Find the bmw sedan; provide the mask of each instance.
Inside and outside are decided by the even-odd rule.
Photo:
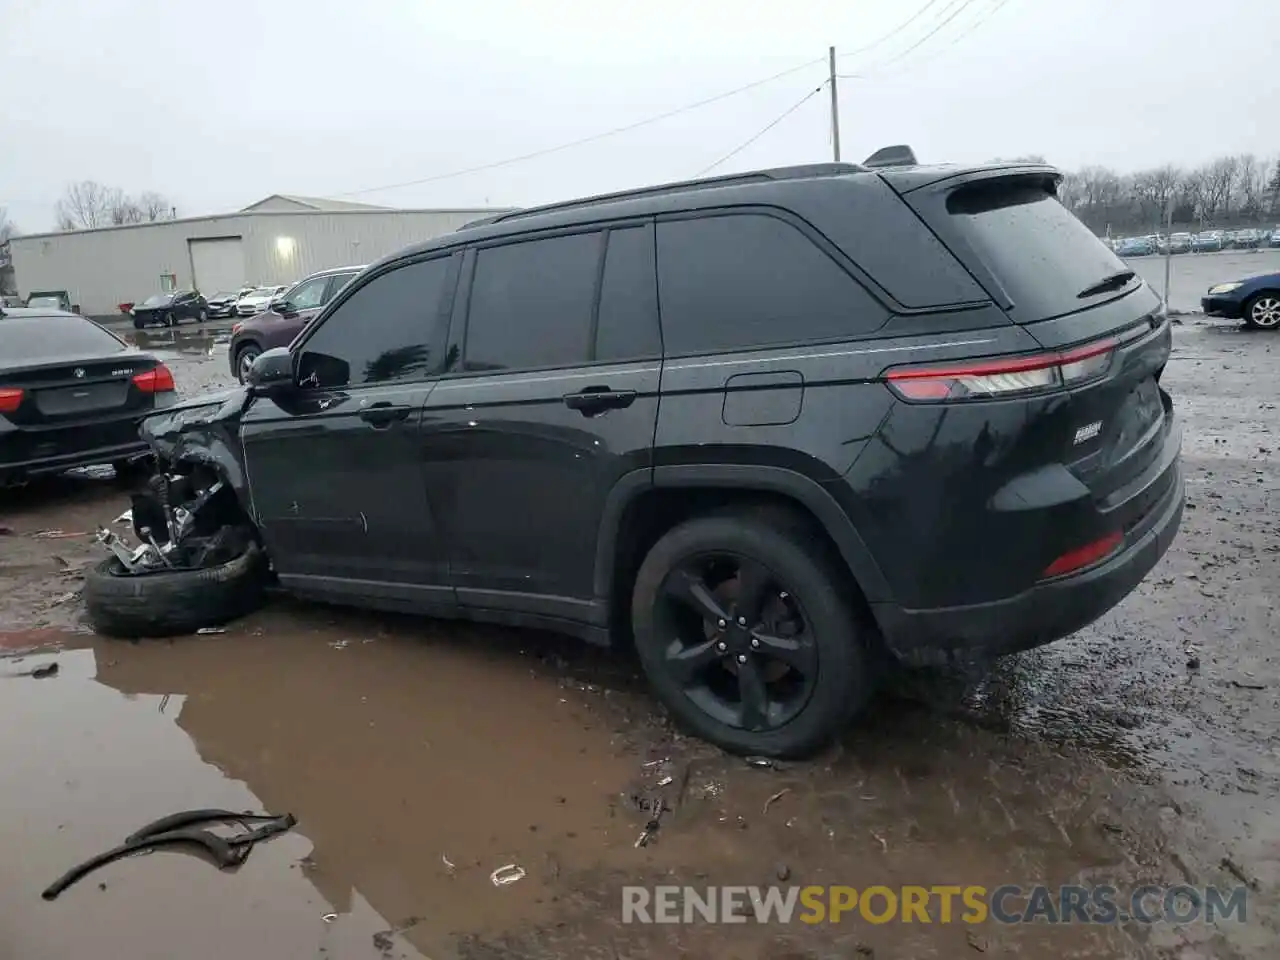
[[[29,476],[93,464],[110,463],[120,468],[149,451],[139,436],[138,423],[144,415],[172,404],[176,395],[172,373],[158,358],[132,347],[102,327],[78,315],[52,310],[4,308],[0,313],[0,486],[25,480]]]
[[[1269,273],[1240,280],[1221,283],[1209,288],[1201,303],[1203,312],[1211,316],[1233,319],[1243,319],[1246,325],[1258,329],[1280,329],[1280,273]]]

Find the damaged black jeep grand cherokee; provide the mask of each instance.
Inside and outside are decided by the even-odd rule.
[[[632,641],[657,696],[687,729],[730,750],[781,756],[809,753],[834,736],[868,700],[877,661],[931,662],[957,651],[995,655],[1051,642],[1092,622],[1130,593],[1171,544],[1183,510],[1179,425],[1161,381],[1172,339],[1157,296],[1056,200],[1057,171],[1027,164],[963,167],[864,165],[814,165],[714,178],[505,214],[405,250],[364,270],[290,348],[262,354],[242,390],[153,417],[143,429],[165,468],[134,509],[143,547],[120,543],[87,583],[88,610],[100,631],[129,634],[200,627],[249,610],[269,575],[293,593],[330,602],[564,630],[597,641]]]

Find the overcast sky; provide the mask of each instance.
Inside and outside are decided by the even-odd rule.
[[[133,192],[160,190],[187,216],[234,210],[275,192],[339,197],[395,206],[521,205],[695,175],[742,144],[825,81],[827,46],[842,51],[840,93],[843,158],[857,161],[882,145],[907,141],[922,160],[976,161],[1035,152],[1066,168],[1099,162],[1126,170],[1168,162],[1192,165],[1225,153],[1280,154],[1275,118],[1280,76],[1263,55],[1280,31],[1280,4],[1273,0],[931,0],[569,2],[565,0],[224,0],[207,4],[161,0],[0,0],[0,206],[28,233],[53,227],[53,204],[70,180],[92,179]],[[824,89],[714,172],[830,159],[829,102]],[[669,119],[533,160],[386,190],[369,189],[419,180],[554,147],[713,97],[809,61],[819,61],[779,79]]]

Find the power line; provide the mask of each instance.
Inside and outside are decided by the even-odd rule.
[[[938,4],[942,0],[928,0],[911,17],[874,41],[864,46],[838,55],[838,59],[858,55],[871,50],[900,33],[912,24],[931,8]]]
[[[825,82],[810,91],[802,98],[752,136],[718,160],[701,170],[695,175],[694,179],[700,178],[747,148],[779,124],[815,95],[821,92],[826,85]]]
[[[932,51],[923,58],[918,58],[912,63],[916,65],[932,61],[957,45],[963,40],[985,24],[1009,2],[1009,0],[996,0],[993,6],[953,37],[949,43]],[[893,71],[894,74],[900,73],[900,71]]]
[[[498,168],[552,154],[598,141],[656,123],[748,91],[824,62],[826,58],[817,58],[794,67],[730,90],[645,119],[555,146],[480,165],[407,181],[336,194],[337,197],[354,196],[434,182]]]
[[[939,13],[945,13],[947,9],[955,8],[949,15],[941,19],[935,27],[906,49],[888,60],[878,64],[876,68],[882,68],[903,59],[930,39],[953,20],[961,13],[975,2],[975,0],[952,0],[952,2]]]

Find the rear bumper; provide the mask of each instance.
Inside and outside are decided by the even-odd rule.
[[[1145,577],[1169,548],[1179,529],[1184,503],[1184,483],[1180,460],[1175,458],[1169,469],[1175,472],[1171,483],[1144,523],[1131,533],[1122,549],[1101,563],[1082,572],[1038,584],[1016,596],[983,604],[913,611],[891,604],[874,604],[874,614],[891,652],[905,662],[917,664],[943,663],[954,653],[992,657],[1051,643],[1089,625],[1124,599]]]
[[[1241,301],[1227,298],[1206,296],[1201,299],[1202,312],[1210,316],[1232,319],[1241,319],[1243,315],[1243,305]]]
[[[61,453],[47,457],[19,462],[0,462],[0,480],[11,481],[44,474],[56,473],[75,468],[130,459],[150,454],[151,450],[148,444],[140,439],[134,442]]]

